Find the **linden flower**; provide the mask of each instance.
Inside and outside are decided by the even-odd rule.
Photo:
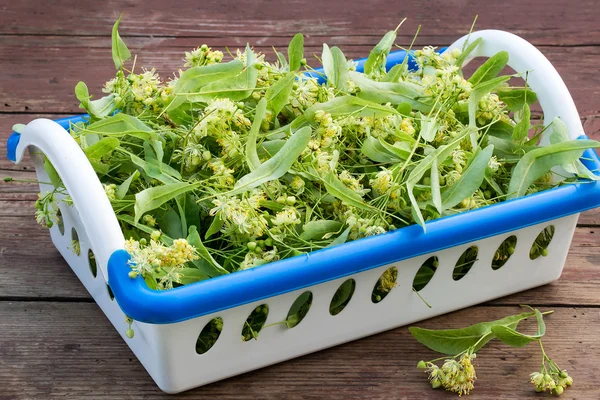
[[[371,190],[369,189],[365,189],[360,182],[360,178],[356,178],[349,173],[348,171],[344,170],[339,175],[339,180],[356,193],[362,197]]]
[[[185,52],[185,56],[184,60],[186,61],[184,65],[186,67],[194,67],[208,65],[222,62],[223,57],[223,53],[220,51],[214,51],[209,47],[204,44],[202,46],[195,49],[190,52]]]
[[[297,109],[303,110],[313,105],[317,102],[317,98],[319,91],[319,84],[315,78],[307,78],[303,77],[297,79],[297,88],[295,88],[294,92],[290,100],[290,104]]]
[[[442,386],[448,391],[454,392],[460,395],[467,395],[473,390],[476,377],[475,369],[471,361],[476,357],[476,353],[470,354],[466,353],[461,356],[459,361],[452,359],[447,359],[441,368],[432,363],[427,363],[427,371],[429,374],[429,379],[431,384],[434,389]]]
[[[35,213],[36,222],[41,225],[50,228],[55,224],[53,223],[59,223],[58,211],[59,211],[58,205],[58,201],[55,191],[44,193],[38,193],[38,199],[35,203],[36,212]]]
[[[391,188],[391,184],[393,180],[393,175],[391,171],[387,169],[383,168],[381,171],[376,174],[375,179],[370,179],[369,183],[372,189],[380,195],[385,193]]]
[[[502,164],[498,161],[496,156],[492,156],[489,161],[488,163],[488,167],[493,171],[497,171]]]
[[[278,212],[272,222],[275,226],[290,225],[295,225],[301,223],[297,210],[293,207],[285,207],[282,211]]]
[[[116,198],[116,184],[103,184],[103,187],[107,197],[108,197],[109,200],[115,200]]]
[[[186,239],[176,239],[171,246],[166,246],[154,239],[157,235],[153,235],[149,245],[145,245],[145,240],[137,241],[131,238],[125,242],[125,249],[132,256],[128,263],[131,268],[130,277],[135,277],[141,274],[144,278],[149,277],[155,278],[157,272],[162,271],[165,275],[160,278],[159,283],[159,287],[163,289],[173,288],[173,282],[179,282],[180,277],[179,270],[184,267],[185,263],[196,260],[199,258],[194,247],[189,244]]]
[[[548,391],[557,395],[561,395],[564,391],[566,389],[573,384],[573,379],[565,370],[561,370],[556,366],[552,364],[549,364],[550,368],[542,368],[542,372],[535,372],[530,375],[530,381],[535,387],[536,392],[543,392]]]

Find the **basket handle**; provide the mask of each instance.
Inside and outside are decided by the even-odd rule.
[[[456,48],[461,49],[466,41],[472,42],[478,38],[484,39],[465,62],[467,62],[476,57],[490,57],[503,50],[509,53],[509,66],[519,73],[528,71],[527,83],[536,93],[544,114],[545,121],[551,121],[558,116],[566,125],[571,139],[576,139],[584,133],[578,112],[571,96],[565,84],[556,70],[545,56],[533,45],[519,36],[501,30],[482,30],[464,36],[452,44],[448,50]],[[542,140],[542,144],[547,143],[547,134]]]
[[[18,164],[22,159],[26,149],[33,146],[46,155],[56,170],[73,201],[98,262],[99,269],[108,283],[107,262],[113,251],[124,248],[124,237],[114,212],[101,183],[83,151],[67,131],[56,122],[48,119],[39,118],[29,123],[23,130],[18,140],[13,160]]]

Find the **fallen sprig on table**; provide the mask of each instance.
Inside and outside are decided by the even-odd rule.
[[[436,389],[442,387],[449,391],[456,392],[460,396],[469,394],[474,388],[474,384],[477,378],[472,360],[476,358],[476,353],[488,343],[495,338],[512,347],[520,348],[532,342],[538,342],[542,353],[542,363],[540,371],[530,374],[530,381],[535,387],[536,392],[548,391],[559,396],[573,383],[573,378],[555,362],[547,356],[542,343],[542,338],[545,334],[546,328],[543,316],[554,311],[543,312],[525,305],[531,312],[509,316],[499,320],[479,323],[465,328],[444,330],[432,330],[413,327],[408,328],[410,332],[416,340],[432,350],[450,356],[438,358],[427,362],[419,361],[417,368],[426,370],[432,388]],[[532,335],[523,334],[515,329],[522,320],[535,316],[537,321],[537,331]],[[441,360],[445,360],[441,368],[434,363]]]

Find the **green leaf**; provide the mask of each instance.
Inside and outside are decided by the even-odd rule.
[[[43,167],[50,180],[50,181],[55,188],[65,187],[64,186],[61,179],[56,170],[52,164],[47,157],[44,157],[44,160]]]
[[[330,171],[325,175],[326,176],[322,179],[328,193],[349,205],[365,210],[373,211],[373,208],[364,202],[361,196],[343,184],[338,178],[335,173]]]
[[[483,40],[482,37],[478,38],[467,46],[456,59],[455,61],[455,65],[460,69],[465,61]]]
[[[131,58],[131,54],[124,42],[121,38],[118,32],[118,27],[122,17],[122,14],[118,19],[113,26],[112,31],[112,56],[116,69],[118,70],[122,68],[123,64]]]
[[[383,141],[372,137],[373,136],[367,136],[363,143],[361,147],[361,152],[370,159],[377,162],[382,163],[396,163],[406,158],[399,157],[395,154],[388,151],[383,145]]]
[[[286,319],[286,324],[288,328],[292,328],[296,326],[301,320],[301,319],[298,315],[301,310],[302,306],[303,306],[311,299],[312,293],[308,291],[306,291],[299,296],[294,302],[290,308],[288,315]]]
[[[290,42],[288,46],[288,55],[290,71],[295,71],[300,69],[302,60],[304,56],[304,38],[302,34],[298,32],[293,38]]]
[[[118,138],[112,137],[106,137],[88,147],[84,149],[84,151],[88,159],[96,160],[100,160],[104,156],[113,151],[121,144]]]
[[[158,286],[155,278],[149,275],[145,276],[144,275],[144,280],[147,286],[152,290],[158,290]]]
[[[290,168],[307,146],[311,135],[311,127],[304,127],[297,131],[288,139],[286,143],[277,154],[259,166],[257,169],[241,178],[236,183],[233,190],[229,193],[231,195],[248,191],[265,183],[279,178],[289,171]]]
[[[330,113],[332,117],[351,115],[358,117],[365,117],[378,118],[399,113],[391,107],[379,104],[352,96],[341,96],[324,103],[317,103],[306,110],[304,115],[308,121],[314,121],[314,116],[316,111],[321,110],[327,113]]]
[[[371,50],[369,55],[367,59],[364,64],[364,68],[365,74],[370,74],[373,72],[378,71],[385,70],[386,59],[396,39],[397,34],[395,30],[387,32],[377,45]]]
[[[508,62],[509,58],[509,54],[506,51],[502,51],[497,53],[493,56],[488,59],[485,63],[478,68],[468,80],[474,87],[481,83],[486,82],[494,78],[504,69]]]
[[[260,159],[265,158],[269,158],[275,155],[285,144],[287,140],[281,139],[276,139],[278,140],[263,141],[259,147],[257,151],[258,155]]]
[[[533,335],[528,335],[521,333],[510,327],[504,326],[494,326],[491,330],[494,335],[505,344],[514,347],[523,347],[533,341],[537,341],[545,335],[546,328],[542,313],[537,309],[532,309],[535,314],[538,326],[536,333]]]
[[[486,168],[493,153],[494,145],[489,145],[483,150],[477,152],[470,164],[457,181],[452,186],[445,188],[442,192],[442,209],[445,210],[452,208],[471,195],[480,187],[485,177]]]
[[[26,128],[26,125],[24,124],[17,123],[12,126],[12,130],[17,133],[22,134],[24,129]]]
[[[208,265],[197,261],[193,262],[200,271],[212,277],[230,273],[220,265],[212,256],[204,245],[197,230],[196,226],[190,226],[188,232],[187,240],[189,244],[195,247],[197,252],[201,259],[207,261]]]
[[[280,52],[276,51],[275,52],[275,53],[280,64],[280,65],[282,68],[289,67],[289,65],[285,57],[285,55]]]
[[[323,51],[322,56],[323,68],[327,78],[328,82],[338,89],[342,91],[346,89],[349,78],[349,70],[347,61],[342,51],[337,47],[329,48],[327,44],[323,44]]]
[[[132,216],[127,214],[117,214],[117,218],[122,221],[150,235],[156,230],[155,228],[136,222]],[[170,246],[173,243],[173,239],[167,235],[163,233],[161,236],[161,240],[166,244]]]
[[[156,179],[163,183],[168,184],[176,183],[180,182],[181,175],[179,178],[175,177],[168,173],[162,170],[157,160],[144,161],[138,157],[133,154],[130,154],[130,158],[133,164],[139,167],[151,178]]]
[[[512,137],[514,142],[518,143],[522,143],[528,136],[529,130],[531,128],[530,119],[530,110],[529,105],[525,104],[524,103],[522,118],[515,126],[513,132]]]
[[[211,277],[204,273],[200,269],[196,268],[184,267],[186,268],[182,268],[178,271],[181,275],[180,279],[180,283],[185,285],[189,284],[208,279]]]
[[[510,79],[510,76],[500,76],[480,83],[474,86],[470,94],[468,105],[469,126],[475,128],[477,125],[476,117],[479,101],[486,95]],[[471,134],[471,144],[473,149],[477,149],[477,132],[474,130]]]
[[[403,63],[399,63],[399,64],[394,65],[380,81],[383,82],[391,82],[398,83],[405,69],[405,65]]]
[[[210,83],[201,87],[199,91],[192,93],[188,93],[187,98],[189,102],[207,102],[215,98],[228,98],[234,101],[240,101],[245,99],[250,96],[255,89],[257,83],[258,71],[254,65],[250,60],[252,52],[247,50],[247,60],[250,64],[245,67],[239,74],[221,79]]]
[[[134,221],[137,222],[143,214],[159,207],[168,201],[180,195],[200,187],[202,183],[189,184],[185,182],[181,182],[148,188],[136,194],[136,199],[134,207],[135,213]]]
[[[498,90],[497,94],[500,100],[506,104],[509,110],[515,112],[521,110],[525,104],[532,105],[537,101],[537,96],[535,92],[527,88],[521,89],[509,88],[511,89],[506,89]]]
[[[91,96],[85,83],[80,81],[75,88],[75,92],[77,99],[81,102],[80,107],[84,108],[92,118],[101,119],[111,114],[116,109],[115,94],[111,94],[94,101],[90,101]]]
[[[140,175],[139,171],[135,170],[126,180],[117,187],[116,193],[116,197],[120,200],[124,198],[129,190],[131,183],[137,179]]]
[[[194,95],[188,93],[193,93],[197,91],[208,84],[233,77],[239,74],[244,68],[242,61],[236,59],[229,62],[195,67],[190,68],[183,72],[175,84],[174,91],[177,97],[169,106],[170,110],[175,108],[185,101],[194,101]]]
[[[112,116],[88,125],[83,132],[99,134],[107,136],[121,137],[128,135],[139,138],[143,140],[155,141],[159,140],[158,134],[151,128],[135,117],[124,113],[119,113]]]
[[[430,174],[431,189],[432,201],[437,211],[441,216],[442,210],[442,200],[440,190],[438,163],[437,158],[434,158],[431,169]]]
[[[491,329],[493,335],[505,344],[514,347],[523,347],[533,341],[537,341],[539,338],[533,336],[527,335],[520,333],[513,329],[503,326],[496,326]]]
[[[579,177],[594,180],[600,180],[600,176],[596,175],[591,171],[578,159],[570,163],[560,165],[567,172],[575,175]],[[551,123],[552,131],[550,135],[550,143],[553,144],[569,141],[570,140],[567,127],[557,116]]]
[[[275,116],[279,115],[284,106],[288,104],[289,98],[293,90],[293,86],[295,82],[296,76],[295,74],[290,72],[267,89],[265,96],[267,102],[268,108],[272,111]]]
[[[429,116],[420,114],[419,117],[421,121],[421,127],[420,134],[423,139],[427,142],[432,142],[435,138],[439,130],[440,125],[437,121],[437,116]]]
[[[224,221],[222,217],[220,212],[214,216],[214,217],[206,233],[205,234],[205,239],[207,239],[211,236],[220,231],[224,224]]]
[[[302,233],[300,234],[300,238],[304,240],[318,240],[322,239],[325,234],[338,232],[343,226],[342,222],[331,220],[318,220],[314,221],[311,221],[304,225]]]
[[[158,216],[157,221],[158,226],[162,232],[166,233],[169,237],[177,239],[185,237],[186,231],[182,230],[182,221],[179,214],[173,208],[169,206],[167,210]]]
[[[523,196],[532,183],[547,173],[555,166],[572,163],[581,157],[583,153],[586,149],[600,147],[600,142],[592,140],[573,140],[571,141],[558,143],[534,149],[525,154],[517,164],[512,171],[508,192],[508,199],[511,199]]]
[[[335,239],[326,247],[330,247],[343,244],[347,241],[351,229],[352,228],[348,227]]]
[[[256,144],[259,131],[263,120],[266,114],[267,101],[265,98],[261,98],[256,107],[254,118],[250,131],[249,130],[246,146],[246,162],[248,165],[250,170],[253,171],[260,166],[260,161],[257,152],[257,144]]]
[[[443,163],[443,162],[468,134],[470,133],[471,129],[466,128],[449,143],[447,145],[443,145],[429,153],[410,173],[407,179],[406,184],[407,190],[412,207],[412,211],[417,223],[425,229],[425,223],[418,203],[413,192],[415,186],[421,179],[427,171],[431,169],[435,161],[439,165]]]
[[[491,136],[487,137],[488,144],[494,145],[494,155],[501,161],[509,163],[517,163],[522,157],[526,153],[538,147],[532,145],[513,143],[512,137],[508,139]]]
[[[430,112],[433,104],[430,97],[425,96],[424,88],[414,83],[408,82],[378,82],[370,79],[363,74],[354,71],[350,71],[349,76],[361,90],[357,94],[358,98],[382,104],[388,103],[397,104],[408,103],[414,109],[426,113]]]
[[[355,283],[352,279],[348,279],[342,283],[339,288],[334,295],[331,301],[330,306],[330,311],[336,309],[341,306],[347,301],[348,301],[350,296],[353,294]]]
[[[443,354],[454,355],[458,354],[476,345],[475,351],[477,351],[493,338],[492,327],[505,326],[515,328],[519,322],[534,315],[534,312],[528,312],[503,318],[499,320],[479,323],[468,327],[458,329],[438,330],[425,329],[416,327],[409,327],[409,331],[416,340],[430,349]]]

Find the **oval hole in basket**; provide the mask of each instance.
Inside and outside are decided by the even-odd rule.
[[[329,309],[330,314],[334,316],[340,313],[347,305],[350,301],[355,291],[356,283],[354,279],[348,279],[339,286],[334,295],[331,301]]]
[[[514,234],[503,241],[497,250],[493,258],[492,263],[492,269],[496,270],[504,266],[507,261],[511,257],[515,250],[517,242],[517,238]]]
[[[74,227],[73,229],[72,227],[71,234],[71,243],[69,247],[73,253],[77,255],[78,257],[81,253],[81,250],[80,243],[77,232]]]
[[[555,232],[555,227],[552,225],[548,225],[550,226],[545,227],[536,238],[530,250],[530,254],[529,255],[531,260],[535,260],[540,256],[547,256],[548,252],[547,248],[552,240]]]
[[[419,291],[425,288],[425,287],[430,281],[433,277],[436,270],[439,264],[438,256],[432,256],[427,259],[421,266],[417,272],[413,281],[413,288],[415,291]]]
[[[304,318],[308,312],[312,304],[312,300],[313,296],[311,291],[306,291],[299,296],[294,302],[290,308],[287,315],[285,322],[288,328],[292,328],[298,325]]]
[[[223,327],[223,320],[221,317],[217,317],[210,320],[204,327],[200,333],[196,342],[196,350],[197,354],[203,354],[210,350],[214,345],[217,341],[222,331]]]
[[[268,315],[269,309],[268,304],[262,304],[255,308],[250,314],[246,320],[242,329],[242,340],[247,341],[251,339],[258,340],[258,335],[264,325]]]
[[[58,208],[56,216],[57,224],[59,231],[61,235],[64,235],[64,222],[60,208]]]
[[[457,281],[463,278],[469,271],[477,259],[478,252],[478,248],[475,246],[471,246],[461,254],[455,265],[453,272],[453,280]]]
[[[88,251],[88,262],[90,269],[91,272],[94,278],[95,277],[97,276],[97,265],[95,256],[92,250],[90,248]]]
[[[373,303],[378,303],[384,299],[391,291],[397,284],[398,271],[396,267],[391,267],[386,270],[378,279],[373,289],[371,298]]]
[[[112,300],[114,300],[114,295],[112,291],[112,290],[108,284],[106,286],[109,297]]]

